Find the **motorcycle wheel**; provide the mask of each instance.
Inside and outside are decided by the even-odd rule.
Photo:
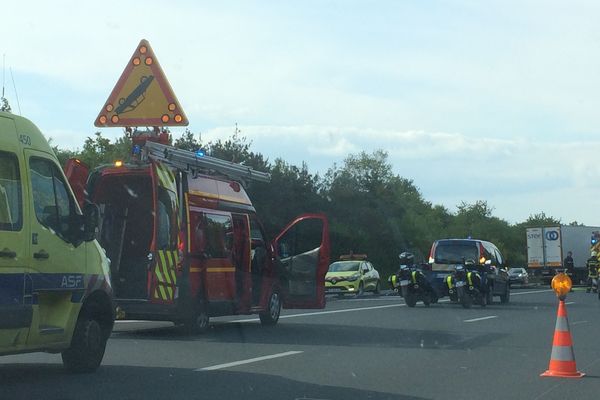
[[[424,293],[422,296],[422,300],[424,305],[427,307],[429,307],[431,303],[431,299],[429,293]]]
[[[463,291],[462,295],[459,295],[461,306],[462,304],[463,308],[471,308],[472,304],[472,298],[470,294]]]
[[[481,293],[478,293],[477,296],[477,303],[482,307],[486,307],[487,303],[487,300],[485,295]]]
[[[406,294],[405,292],[404,298],[405,302],[408,307],[415,307],[416,303],[416,298],[414,294],[409,292],[407,292]]]

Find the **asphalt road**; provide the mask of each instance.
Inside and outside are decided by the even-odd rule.
[[[59,355],[35,354],[0,357],[0,399],[303,399],[596,399],[600,390],[600,303],[596,295],[576,291],[567,297],[567,306],[578,369],[588,374],[584,379],[542,378],[538,375],[548,368],[556,319],[557,299],[552,291],[540,289],[516,289],[509,304],[467,309],[446,302],[426,308],[421,304],[409,309],[397,296],[366,296],[360,299],[329,299],[326,310],[286,310],[277,327],[263,328],[253,316],[214,319],[211,331],[204,336],[188,337],[171,324],[137,321],[119,321],[109,342],[102,367],[94,374],[70,375],[62,369]]]

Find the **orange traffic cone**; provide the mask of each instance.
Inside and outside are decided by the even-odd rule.
[[[549,369],[540,375],[541,376],[572,378],[581,378],[586,374],[577,370],[572,344],[572,338],[570,333],[566,309],[564,300],[560,300],[558,310],[552,349],[551,357],[549,365]]]

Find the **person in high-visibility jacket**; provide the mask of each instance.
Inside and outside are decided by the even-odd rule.
[[[591,257],[587,260],[586,265],[588,269],[588,286],[586,290],[587,293],[590,293],[591,291],[596,292],[598,291],[598,280],[600,265],[597,255],[597,251],[591,251]]]

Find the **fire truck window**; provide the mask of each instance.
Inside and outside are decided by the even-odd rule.
[[[261,228],[258,222],[253,218],[250,219],[251,239],[254,241],[263,242],[264,244],[264,236],[262,232]]]
[[[22,206],[21,183],[17,158],[14,154],[0,151],[0,230],[17,231],[21,229],[22,225]]]
[[[233,242],[233,233],[231,217],[226,215],[206,214],[205,218],[206,242],[206,247],[205,252],[209,258],[228,258],[231,253]]]
[[[157,249],[161,250],[177,248],[177,235],[178,233],[177,220],[176,197],[174,193],[159,186],[158,191],[158,213],[157,217],[158,221],[157,230]]]
[[[75,213],[74,199],[69,195],[67,187],[58,169],[53,163],[48,160],[37,158],[31,158],[30,163],[32,192],[35,212],[38,220],[41,224],[49,228],[56,234],[64,240],[68,242],[74,233],[74,217]]]

